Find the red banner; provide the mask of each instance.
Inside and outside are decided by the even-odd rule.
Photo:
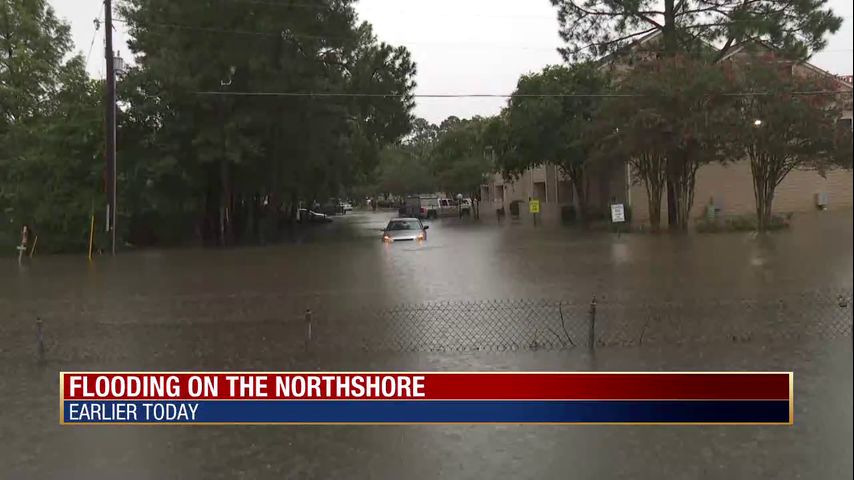
[[[393,399],[410,400],[791,400],[791,373],[598,373],[524,372],[464,373],[416,372],[285,372],[257,373],[151,372],[127,373],[65,372],[61,374],[63,400],[369,400]]]

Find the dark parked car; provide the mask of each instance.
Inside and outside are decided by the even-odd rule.
[[[303,209],[298,209],[298,221],[301,223],[329,223],[333,220],[328,216],[322,213],[315,212],[311,210]]]
[[[344,210],[342,205],[336,201],[326,203],[318,207],[319,213],[327,215],[344,215]]]

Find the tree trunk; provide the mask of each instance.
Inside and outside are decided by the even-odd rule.
[[[575,190],[576,202],[578,206],[578,215],[582,224],[586,224],[588,219],[588,213],[587,190],[585,186],[585,179],[583,167],[571,167],[565,170]]]
[[[671,229],[677,229],[678,225],[677,214],[677,208],[675,194],[675,186],[672,180],[669,177],[665,182],[667,206],[667,213],[668,227]]]
[[[677,42],[675,24],[675,0],[664,0],[664,11],[662,31],[662,38],[665,54],[669,55],[674,53],[678,47]]]
[[[687,231],[690,219],[690,212],[693,202],[693,196],[697,164],[696,160],[689,157],[690,152],[684,152],[680,154],[672,155],[668,158],[668,179],[672,187],[673,203],[674,204],[673,215],[674,223],[670,225],[671,230],[676,231],[683,232]]]
[[[756,206],[757,220],[757,228],[759,232],[765,232],[770,224],[772,216],[772,205],[776,187],[778,180],[778,172],[772,168],[773,159],[761,156],[761,154],[754,153],[751,157],[751,173],[753,178],[754,194]]]
[[[661,182],[656,182],[655,179],[645,178],[644,180],[647,193],[649,218],[652,231],[656,233],[660,231],[661,223],[661,199],[663,186]]]
[[[632,170],[637,172],[643,182],[647,195],[648,210],[650,225],[653,232],[659,232],[661,227],[661,200],[663,192],[666,187],[666,158],[655,152],[646,152],[634,157],[631,161]]]

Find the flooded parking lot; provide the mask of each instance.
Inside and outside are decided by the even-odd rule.
[[[850,478],[852,465],[852,370],[850,306],[831,315],[848,318],[847,329],[825,336],[808,335],[673,344],[669,342],[602,347],[593,359],[584,349],[497,351],[301,351],[287,347],[301,344],[303,311],[310,308],[325,326],[324,335],[347,337],[350,324],[367,323],[365,313],[403,305],[500,299],[559,299],[585,306],[595,296],[605,305],[625,305],[623,316],[632,316],[634,306],[675,302],[709,304],[789,300],[787,314],[806,324],[831,314],[796,300],[805,295],[834,302],[852,288],[852,223],[850,213],[806,216],[791,231],[760,237],[749,234],[666,236],[582,232],[574,229],[452,219],[431,222],[427,242],[386,245],[378,240],[390,212],[357,212],[295,234],[291,244],[223,250],[186,249],[128,252],[88,264],[83,256],[38,257],[21,268],[8,258],[0,282],[0,359],[0,432],[5,446],[0,453],[0,478],[395,478],[406,474],[413,478],[665,477],[670,478]],[[331,427],[58,427],[57,371],[77,370],[334,370],[794,370],[796,409],[794,427],[563,427],[495,426]],[[35,318],[43,320],[48,344],[44,362],[37,361]],[[701,318],[685,308],[677,316],[686,324]],[[704,310],[703,322],[715,316]]]

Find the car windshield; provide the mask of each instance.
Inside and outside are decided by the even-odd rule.
[[[386,229],[388,231],[412,230],[419,229],[418,221],[408,220],[394,220],[390,221]]]

